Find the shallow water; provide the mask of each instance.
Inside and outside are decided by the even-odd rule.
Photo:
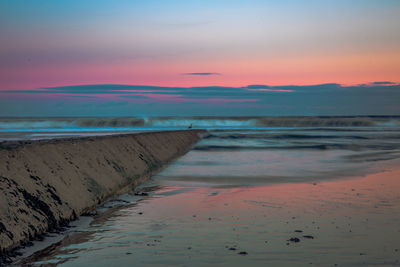
[[[400,257],[400,218],[399,211],[400,205],[399,184],[400,170],[383,172],[356,179],[315,183],[280,184],[244,187],[221,188],[201,186],[162,186],[140,201],[122,208],[106,219],[96,221],[74,240],[67,240],[62,244],[54,247],[52,251],[35,259],[37,264],[50,263],[60,263],[64,266],[176,266],[242,266],[246,264],[253,266],[308,266],[312,264],[320,266],[398,266]],[[298,237],[301,242],[290,242],[290,238]],[[153,186],[159,182],[154,181],[146,186]],[[239,252],[247,252],[240,256]]]
[[[319,266],[400,266],[400,128],[392,118],[301,118],[301,126],[297,125],[298,120],[257,118],[203,120],[199,118],[185,119],[146,119],[141,126],[123,127],[124,131],[183,129],[188,123],[202,125],[210,131],[210,135],[197,144],[191,151],[137,189],[149,192],[149,196],[140,197],[132,195],[120,196],[128,203],[111,212],[98,216],[90,226],[80,229],[60,243],[27,259],[26,263],[45,264],[59,264],[67,266],[234,266],[308,266],[312,264]],[[118,127],[134,122],[125,120],[87,121],[82,120],[61,121],[68,127],[79,124],[81,128],[68,130],[63,126],[58,130],[34,129],[30,132],[22,131],[3,131],[2,136],[8,134],[10,139],[27,138],[52,138],[66,134],[75,135],[85,135],[119,133]],[[111,131],[105,129],[113,124]],[[299,242],[289,240],[297,237]]]

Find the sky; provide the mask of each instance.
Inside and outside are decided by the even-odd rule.
[[[117,1],[77,1],[69,0],[47,1],[1,0],[0,8],[0,116],[16,116],[29,114],[60,115],[74,114],[129,115],[185,112],[194,102],[197,110],[192,113],[230,113],[225,109],[239,109],[232,113],[274,115],[358,113],[369,114],[400,114],[399,106],[390,101],[399,100],[398,85],[400,81],[400,0],[304,0],[260,1],[217,0],[179,1],[175,0]],[[143,86],[142,90],[154,90],[158,92],[133,92],[136,96],[120,96],[110,85],[122,85]],[[367,98],[377,94],[381,100],[374,109],[366,104],[351,103],[347,109],[336,104]],[[282,91],[251,90],[251,85],[262,85],[264,89],[286,86],[296,86],[296,90]],[[333,84],[333,92],[315,91],[315,88],[324,88],[323,84]],[[330,102],[320,106],[321,93],[329,96]],[[84,92],[82,85],[91,85],[97,92]],[[344,99],[350,93],[342,88],[352,91],[357,97]],[[67,86],[74,92],[59,92]],[[59,88],[55,90],[43,92],[44,88]],[[160,92],[160,90],[180,91],[176,92]],[[188,88],[198,94],[188,93]]]

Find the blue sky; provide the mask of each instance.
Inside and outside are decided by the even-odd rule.
[[[79,96],[36,94],[37,88],[82,85],[114,84],[182,88],[201,88],[215,86],[222,88],[240,88],[255,84],[278,86],[291,85],[301,86],[324,84],[340,84],[345,88],[381,81],[400,82],[400,1],[390,0],[262,1],[255,0],[243,1],[232,0],[166,1],[157,0],[137,1],[47,1],[1,0],[0,5],[0,68],[1,114],[53,114],[84,112],[105,114],[101,108],[119,103],[129,106],[129,102],[108,92],[109,98],[90,95],[84,96],[77,91],[85,87],[76,87],[74,93]],[[328,107],[336,107],[351,99],[369,98],[370,90],[358,90],[359,97],[339,101],[344,94],[320,91],[332,100],[320,109],[315,108],[321,98],[310,97],[317,102],[312,105],[304,105],[304,96],[297,93],[290,94],[281,92],[273,96],[277,104],[268,101],[258,94],[254,101],[246,101],[255,94],[248,90],[241,97],[229,102],[224,97],[219,104],[227,109],[236,108],[246,113],[269,113],[264,109],[269,106],[274,113],[334,113]],[[168,100],[153,96],[152,101],[158,100],[159,107],[149,103],[148,96],[140,96],[144,101],[126,109],[106,109],[111,113],[147,112],[152,113],[163,112],[172,106],[173,95]],[[373,108],[365,104],[363,110],[358,102],[352,103],[355,108],[333,109],[336,113],[353,112],[369,113],[373,112],[398,113],[398,109],[385,107],[398,97],[397,92],[381,90],[382,106]],[[209,112],[211,105],[215,105],[221,94],[218,90],[202,94],[202,99],[209,99],[208,103],[196,103],[196,113]],[[179,96],[179,106],[193,106]],[[290,109],[282,110],[285,102],[290,102]],[[62,103],[65,110],[61,110],[53,103]],[[32,90],[31,94],[21,92],[21,90]],[[86,111],[85,106],[92,107]]]

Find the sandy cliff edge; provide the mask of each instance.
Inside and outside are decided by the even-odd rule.
[[[189,150],[207,132],[202,130],[189,130],[185,131],[173,131],[77,138],[36,141],[26,142],[0,143],[0,253],[4,253],[9,250],[19,246],[32,239],[37,235],[64,224],[115,194],[133,187],[143,181],[166,164]]]

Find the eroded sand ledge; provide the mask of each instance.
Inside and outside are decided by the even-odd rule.
[[[187,152],[206,132],[201,130],[192,130],[188,131],[172,131],[96,137],[27,142],[23,143],[0,143],[0,253],[4,252],[20,245],[37,235],[47,231],[76,217],[95,205],[105,200],[113,195],[130,189],[147,178],[152,174],[177,157]]]

